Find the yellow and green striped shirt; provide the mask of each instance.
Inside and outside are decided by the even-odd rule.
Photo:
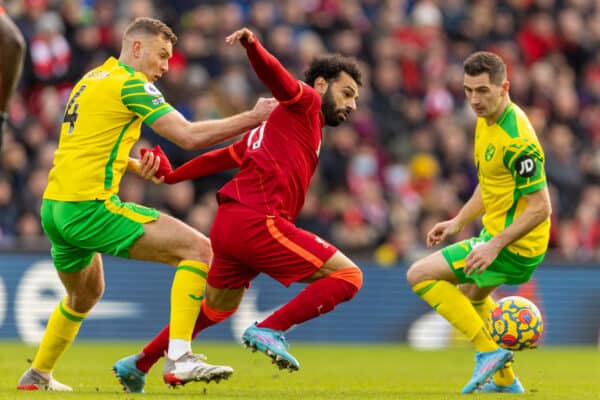
[[[524,195],[537,191],[547,186],[544,168],[544,153],[533,128],[524,112],[515,104],[509,103],[503,113],[495,124],[488,126],[484,118],[479,118],[475,129],[474,160],[476,165],[485,211],[482,222],[487,231],[494,236],[507,227],[522,213],[527,204]],[[550,220],[546,220],[528,233],[508,246],[509,251],[525,257],[533,257],[546,253],[549,240]]]
[[[68,101],[61,129],[59,143],[43,197],[50,200],[69,201],[104,200],[117,193],[121,179],[126,170],[129,153],[140,135],[142,122],[150,125],[158,118],[174,110],[165,100],[161,92],[141,73],[111,56],[104,64],[87,73],[74,87]]]

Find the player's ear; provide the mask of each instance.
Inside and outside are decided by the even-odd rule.
[[[506,80],[504,82],[503,80],[502,86],[503,92],[503,96],[508,94],[510,86],[510,82]]]
[[[138,58],[139,57],[141,56],[142,50],[142,41],[140,40],[134,40],[132,44],[132,50],[134,57]]]
[[[328,88],[328,83],[326,79],[322,77],[318,77],[315,79],[314,86],[315,90],[322,96],[325,94]]]

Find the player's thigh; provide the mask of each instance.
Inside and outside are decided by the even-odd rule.
[[[89,249],[82,247],[79,238],[75,240],[71,240],[69,232],[65,233],[65,225],[69,226],[68,231],[76,230],[75,237],[79,233],[85,234],[85,222],[89,220],[94,211],[94,202],[75,203],[69,202],[62,202],[43,199],[41,209],[41,223],[43,229],[51,243],[51,253],[55,268],[61,273],[75,273],[87,267],[92,261],[94,254],[94,250]]]
[[[260,250],[253,255],[254,259],[251,265],[261,272],[265,273],[287,286],[294,282],[302,282],[319,272],[335,255],[339,253],[334,262],[329,263],[329,268],[331,273],[336,266],[340,269],[355,266],[348,258],[341,253],[331,244],[314,234],[297,227],[289,221],[280,217],[265,217],[265,228],[260,234]],[[324,271],[323,277],[330,274]]]
[[[241,262],[237,257],[224,254],[223,250],[219,247],[215,249],[207,279],[207,287],[212,287],[216,289],[227,289],[236,290],[242,288],[248,288],[252,280],[257,276],[259,272]],[[233,242],[231,250],[235,250],[236,246]],[[211,236],[215,233],[213,229]],[[214,300],[217,300],[215,296]]]
[[[55,202],[53,210],[57,227],[61,235],[71,245],[86,250],[126,258],[131,258],[131,249],[136,241],[145,234],[145,225],[156,221],[160,214],[155,209],[128,202],[123,202],[115,195],[103,201],[90,201],[74,203],[62,202]]]
[[[113,255],[119,257],[153,261],[176,265],[183,259],[210,261],[210,247],[208,239],[192,228],[172,217],[160,213],[155,209],[128,202],[122,202],[117,196],[113,196],[105,201],[68,202],[43,201],[48,204],[47,217],[42,219],[45,231],[56,231],[62,241],[70,247],[71,253],[87,251],[89,258],[95,252]],[[75,267],[84,268],[85,264],[81,262]]]
[[[473,284],[480,288],[496,287],[502,284],[507,284],[514,285],[523,283],[529,280],[535,269],[543,259],[543,255],[537,257],[529,258],[524,257],[511,253],[505,248],[501,250],[496,258],[483,272],[466,275],[464,269],[467,257],[475,246],[488,242],[493,237],[483,229],[479,236],[461,241],[446,247],[441,250],[442,254],[448,262],[459,284]],[[485,290],[474,294],[478,296],[482,296]]]
[[[417,261],[410,266],[407,272],[407,281],[411,286],[426,280],[443,280],[455,283],[457,280],[455,275],[450,267],[448,262],[440,250],[433,253]]]
[[[184,259],[197,260],[209,263],[212,256],[209,239],[188,225],[177,219],[161,212],[160,215],[156,220],[143,225],[143,234],[132,245],[129,250],[129,257],[133,259],[154,261],[172,265],[176,265]]]

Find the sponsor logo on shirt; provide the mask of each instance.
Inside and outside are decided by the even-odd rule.
[[[162,94],[158,88],[152,84],[152,83],[148,82],[144,84],[144,89],[146,92],[152,96],[158,97],[161,96],[162,98]]]

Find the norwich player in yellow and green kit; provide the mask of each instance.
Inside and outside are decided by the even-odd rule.
[[[141,123],[145,123],[159,134],[186,149],[202,148],[241,133],[257,125],[266,118],[277,102],[272,99],[260,99],[252,111],[216,121],[189,122],[166,102],[162,94],[152,83],[166,72],[176,38],[170,28],[160,21],[149,18],[137,18],[125,30],[120,59],[110,58],[102,65],[87,73],[74,87],[67,104],[53,167],[50,172],[41,210],[42,227],[52,243],[51,255],[67,294],[50,316],[45,333],[31,367],[21,377],[17,389],[71,391],[69,387],[58,382],[51,375],[58,359],[74,339],[82,322],[103,294],[104,284],[101,254],[165,263],[177,268],[172,284],[169,346],[164,369],[164,378],[167,384],[175,385],[198,380],[208,381],[229,377],[233,371],[230,367],[209,365],[191,352],[191,336],[203,296],[208,267],[212,252],[207,238],[181,221],[150,208],[120,201],[118,194],[121,178],[128,168],[146,178],[153,177],[161,161],[148,154],[143,159],[147,164],[142,167],[128,159],[131,148],[140,136]]]
[[[464,226],[482,215],[483,228],[479,236],[450,245],[414,263],[407,272],[407,280],[416,294],[429,304],[472,342],[476,350],[476,366],[472,377],[463,389],[462,393],[483,392],[523,393],[524,389],[511,368],[513,353],[499,347],[490,336],[485,324],[486,319],[494,306],[494,302],[489,295],[500,284],[518,285],[527,282],[543,259],[548,246],[551,208],[544,169],[544,154],[534,131],[524,112],[510,100],[505,64],[497,55],[487,52],[478,52],[469,56],[464,63],[464,90],[471,107],[477,116],[474,145],[474,160],[477,168],[479,184],[471,197],[454,218],[436,224],[427,235],[427,246],[431,247],[460,231]]]

